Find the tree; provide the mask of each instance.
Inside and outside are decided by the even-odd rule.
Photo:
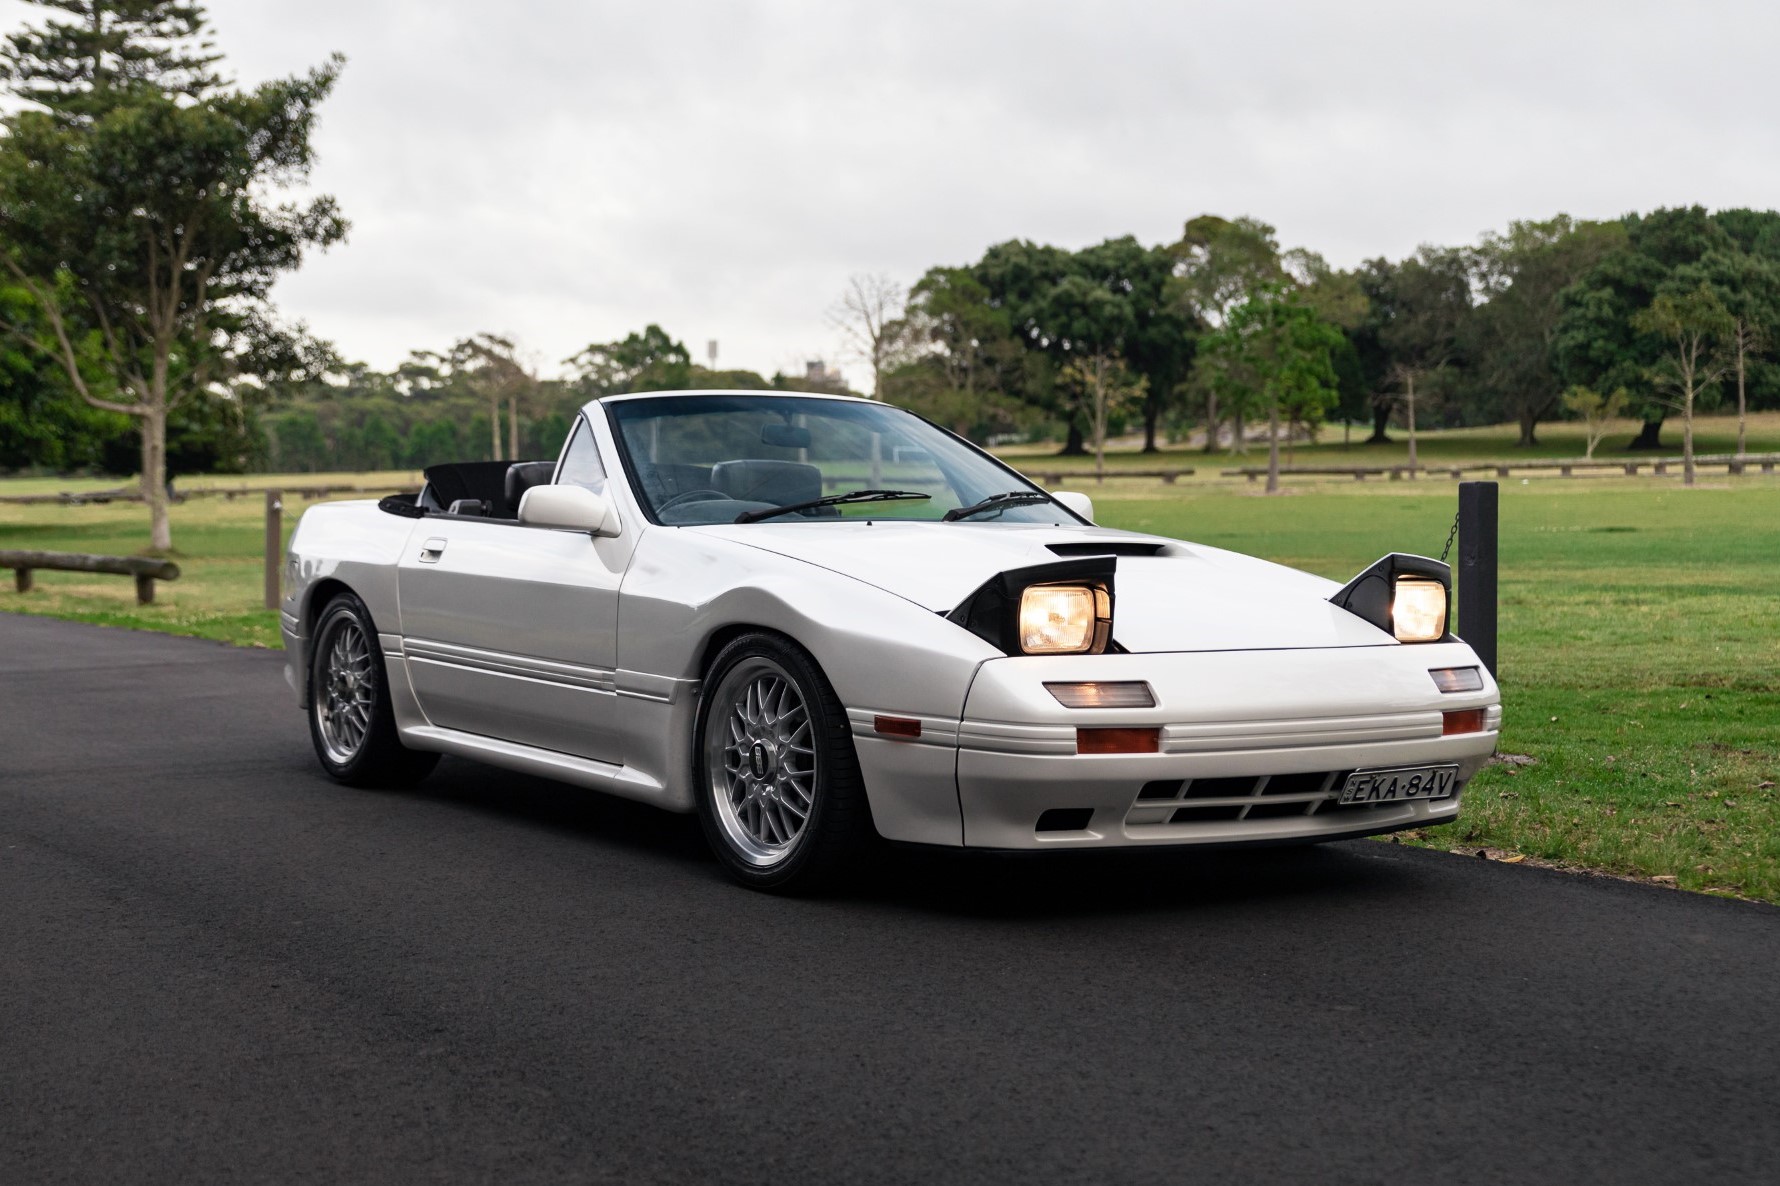
[[[1108,414],[1134,386],[1125,373],[1122,357],[1127,343],[1137,328],[1137,317],[1128,293],[1117,283],[1108,284],[1105,277],[1079,274],[1066,275],[1045,297],[1040,315],[1063,359],[1060,377],[1073,376],[1062,388],[1072,394],[1076,420],[1086,420],[1094,449],[1097,476],[1104,477],[1104,443]],[[1111,365],[1115,359],[1121,363],[1117,370]]]
[[[1070,360],[1066,338],[1050,320],[1056,311],[1051,299],[1057,287],[1076,270],[1072,254],[1060,248],[1023,241],[1011,241],[990,247],[979,262],[968,269],[970,279],[984,295],[984,304],[1006,328],[1008,339],[1018,347],[1018,363],[1002,372],[1004,394],[1042,414],[1061,419],[1067,435],[1060,455],[1086,455],[1085,438],[1079,407],[1063,397],[1055,385],[1055,373]]]
[[[125,433],[130,422],[125,417],[90,407],[70,394],[61,369],[51,358],[16,338],[0,336],[0,469],[39,466],[63,472],[100,465],[109,442]],[[43,330],[30,294],[15,286],[0,284],[0,297],[13,324],[34,326],[33,339]]]
[[[1519,447],[1535,447],[1537,424],[1555,411],[1563,388],[1553,364],[1553,345],[1563,311],[1561,295],[1609,253],[1624,246],[1626,236],[1623,224],[1580,222],[1561,214],[1547,221],[1514,221],[1503,234],[1486,234],[1470,258],[1481,302],[1465,322],[1465,353],[1474,363],[1472,382],[1500,403],[1501,412],[1519,424]]]
[[[1697,281],[1678,280],[1677,273],[1714,252],[1734,252],[1737,244],[1703,207],[1695,207],[1656,210],[1646,215],[1628,215],[1623,221],[1626,237],[1623,246],[1609,252],[1560,295],[1561,311],[1552,344],[1557,373],[1563,382],[1605,391],[1623,387],[1629,392],[1628,409],[1644,421],[1629,449],[1661,449],[1660,431],[1671,405],[1651,382],[1652,371],[1663,351],[1662,338],[1636,331],[1633,316],[1649,306],[1659,291],[1692,288]]]
[[[76,21],[47,18],[42,26],[9,34],[0,57],[0,76],[20,98],[72,122],[92,122],[142,92],[198,101],[224,84],[212,68],[221,59],[205,36],[206,20],[201,5],[180,0],[26,0],[75,15]]]
[[[619,341],[591,344],[564,362],[574,373],[570,383],[577,395],[584,400],[637,391],[676,390],[688,386],[692,365],[690,355],[683,343],[674,340],[658,325],[652,323],[639,333],[634,332]]]
[[[1418,463],[1416,430],[1417,382],[1423,382],[1423,398],[1427,397],[1426,381],[1449,366],[1456,359],[1462,323],[1470,308],[1470,288],[1466,261],[1459,251],[1425,246],[1395,269],[1389,288],[1389,301],[1378,339],[1389,355],[1388,378],[1403,395],[1408,437],[1408,466],[1413,478]]]
[[[1216,386],[1232,403],[1246,403],[1266,412],[1269,428],[1268,494],[1279,492],[1279,432],[1282,414],[1290,424],[1303,423],[1314,429],[1339,399],[1332,354],[1344,343],[1340,331],[1326,321],[1296,293],[1282,284],[1263,288],[1229,313],[1222,329],[1203,340],[1200,357]]]
[[[1059,375],[1059,383],[1072,392],[1086,411],[1096,465],[1096,481],[1104,482],[1104,448],[1109,416],[1141,400],[1147,388],[1147,380],[1142,376],[1132,374],[1121,359],[1109,351],[1102,349],[1069,362]]]
[[[251,90],[222,90],[208,70],[202,11],[196,4],[143,0],[128,5],[95,0],[34,0],[81,16],[91,36],[56,20],[9,38],[0,58],[16,95],[34,105],[6,116],[0,152],[0,265],[33,300],[37,321],[1,314],[11,335],[56,359],[78,397],[94,407],[133,417],[140,426],[141,484],[151,521],[150,547],[161,552],[172,548],[167,489],[167,426],[174,411],[238,377],[250,363],[256,336],[273,330],[267,297],[277,277],[299,266],[305,251],[339,242],[347,228],[330,197],[272,205],[275,192],[308,176],[315,111],[334,85],[341,58],[301,77],[270,82]]]
[[[840,334],[847,354],[868,364],[872,373],[872,399],[883,400],[883,377],[899,362],[906,351],[906,329],[905,314],[909,290],[888,276],[880,274],[855,274],[849,278],[847,287],[835,307],[828,314],[829,324]]]
[[[1718,348],[1732,330],[1733,319],[1711,288],[1702,282],[1695,290],[1678,295],[1661,292],[1648,307],[1632,317],[1632,327],[1639,332],[1667,342],[1667,352],[1649,375],[1667,406],[1683,415],[1684,435],[1683,444],[1684,486],[1694,486],[1693,417],[1697,398],[1721,379],[1729,367]]]
[[[522,402],[529,406],[535,399],[539,384],[537,376],[519,359],[515,343],[510,338],[488,333],[480,333],[456,343],[445,359],[455,376],[462,378],[487,401],[490,410],[491,460],[519,457],[519,410]],[[507,447],[503,452],[501,441],[502,404],[506,407]]]
[[[1780,220],[1775,220],[1773,255],[1742,251],[1740,242],[1735,249],[1706,252],[1696,264],[1677,269],[1670,283],[1681,290],[1704,283],[1720,298],[1732,320],[1722,344],[1735,373],[1738,415],[1738,453],[1746,452],[1746,431],[1751,371],[1759,365],[1780,328]],[[1749,212],[1731,212],[1731,225],[1744,229]],[[1753,242],[1760,249],[1771,236],[1756,235]]]
[[[1736,453],[1740,456],[1746,453],[1747,409],[1747,378],[1749,362],[1752,356],[1758,356],[1767,348],[1766,328],[1757,324],[1748,315],[1732,314],[1728,343],[1734,362],[1737,397],[1737,436]]]
[[[1167,249],[1175,264],[1168,296],[1178,315],[1215,332],[1222,329],[1231,311],[1264,287],[1287,280],[1273,226],[1245,217],[1231,220],[1207,213],[1186,222],[1181,239]],[[1222,424],[1215,385],[1204,385],[1208,396],[1206,453],[1216,452]],[[1242,434],[1238,418],[1238,438]]]
[[[1592,460],[1593,452],[1604,435],[1610,422],[1621,414],[1628,396],[1623,387],[1605,395],[1583,386],[1573,386],[1564,395],[1562,401],[1566,409],[1583,420],[1585,424],[1585,457]]]

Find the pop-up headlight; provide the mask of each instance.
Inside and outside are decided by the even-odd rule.
[[[947,616],[952,620],[1010,655],[1098,654],[1104,652],[1111,642],[1115,556],[1107,555],[1043,564],[1004,572],[989,580]]]
[[[1424,557],[1395,553],[1378,560],[1334,595],[1330,601],[1362,618],[1404,643],[1449,641],[1451,569],[1445,563]]]

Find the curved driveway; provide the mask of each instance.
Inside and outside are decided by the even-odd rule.
[[[450,759],[415,793],[355,793],[321,777],[273,653],[0,614],[0,1182],[1485,1182],[1774,1182],[1780,1168],[1780,910],[1365,842],[1294,852],[1045,861],[898,854],[849,897],[777,901],[726,884],[688,820]]]

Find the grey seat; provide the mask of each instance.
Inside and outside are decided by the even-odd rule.
[[[816,466],[804,463],[772,460],[735,460],[717,463],[711,472],[711,486],[732,499],[780,506],[817,499],[823,495],[821,471]]]

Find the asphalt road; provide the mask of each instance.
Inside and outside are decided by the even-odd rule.
[[[1301,851],[1060,861],[895,855],[846,898],[778,900],[731,887],[706,855],[691,820],[450,759],[415,793],[365,793],[322,777],[273,653],[0,614],[0,1183],[393,1182],[1775,1182],[1780,1168],[1780,910],[1363,841]]]

